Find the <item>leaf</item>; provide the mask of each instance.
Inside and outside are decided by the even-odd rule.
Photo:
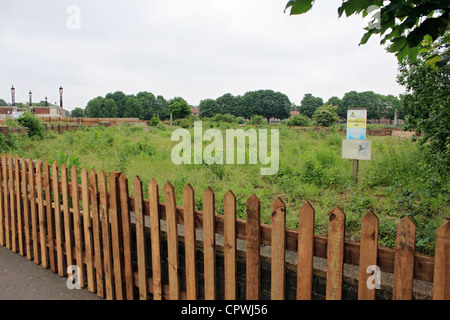
[[[296,15],[305,13],[311,9],[314,2],[314,0],[292,0],[288,2],[286,6],[285,11],[290,7],[291,8],[290,15]]]
[[[341,17],[343,12],[345,11],[347,17],[354,14],[355,13],[360,13],[364,11],[368,7],[373,4],[373,1],[369,0],[346,0],[338,10],[339,17]]]
[[[441,58],[438,54],[435,54],[428,56],[426,59],[425,65],[429,67],[430,67],[436,71],[437,71],[436,63],[440,61],[441,59]]]
[[[405,37],[399,37],[401,38],[396,38],[391,41],[393,42],[391,46],[389,46],[388,51],[392,53],[398,52],[402,50],[406,47],[407,44],[406,39]]]

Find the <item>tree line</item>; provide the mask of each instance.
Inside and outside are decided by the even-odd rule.
[[[325,102],[321,97],[316,97],[309,93],[305,94],[299,106],[292,103],[286,94],[269,90],[247,91],[244,95],[235,95],[227,93],[215,99],[208,98],[200,101],[198,106],[200,118],[211,118],[218,114],[223,115],[227,114],[248,119],[254,116],[261,116],[267,120],[274,119],[289,119],[292,111],[299,111],[301,115],[312,119],[315,112],[324,105],[334,105],[333,111],[339,119],[346,119],[348,108],[367,108],[369,119],[377,119],[386,118],[392,120],[397,109],[401,118],[401,99],[393,95],[381,95],[371,91],[361,92],[352,91],[348,92],[341,98],[334,96]],[[89,101],[85,109],[77,108],[72,111],[72,117],[107,118],[138,118],[142,120],[149,120],[156,117],[162,120],[167,120],[172,112],[173,120],[190,116],[192,108],[185,99],[178,97],[168,100],[160,95],[156,96],[149,92],[144,91],[134,95],[127,95],[120,91],[113,93],[108,93],[103,97],[99,96]]]

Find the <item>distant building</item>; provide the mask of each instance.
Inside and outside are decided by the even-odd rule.
[[[33,106],[28,109],[28,108],[13,106],[0,106],[0,120],[5,120],[11,118],[17,118],[23,114],[24,112],[29,111],[34,114],[38,117],[66,117],[68,112],[62,108],[54,105],[48,106]]]
[[[0,120],[5,120],[11,118],[17,118],[24,113],[24,112],[28,110],[25,108],[14,106],[0,106]]]
[[[291,111],[290,114],[291,118],[292,117],[296,115],[300,115],[300,112],[298,111]]]
[[[33,113],[38,117],[65,117],[66,115],[66,110],[57,106],[52,105],[50,106],[35,106],[31,107],[31,112]]]
[[[196,107],[190,109],[192,114],[193,115],[198,117],[200,112],[199,113],[199,108],[194,108]]]

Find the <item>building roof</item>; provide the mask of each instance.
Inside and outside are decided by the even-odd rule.
[[[191,108],[191,112],[194,114],[199,114],[199,108]]]
[[[291,111],[290,114],[292,116],[296,115],[300,115],[300,112],[298,111]]]

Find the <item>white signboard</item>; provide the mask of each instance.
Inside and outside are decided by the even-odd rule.
[[[363,140],[354,140],[344,139],[342,143],[342,158],[346,159],[361,160],[371,160],[371,141]]]

